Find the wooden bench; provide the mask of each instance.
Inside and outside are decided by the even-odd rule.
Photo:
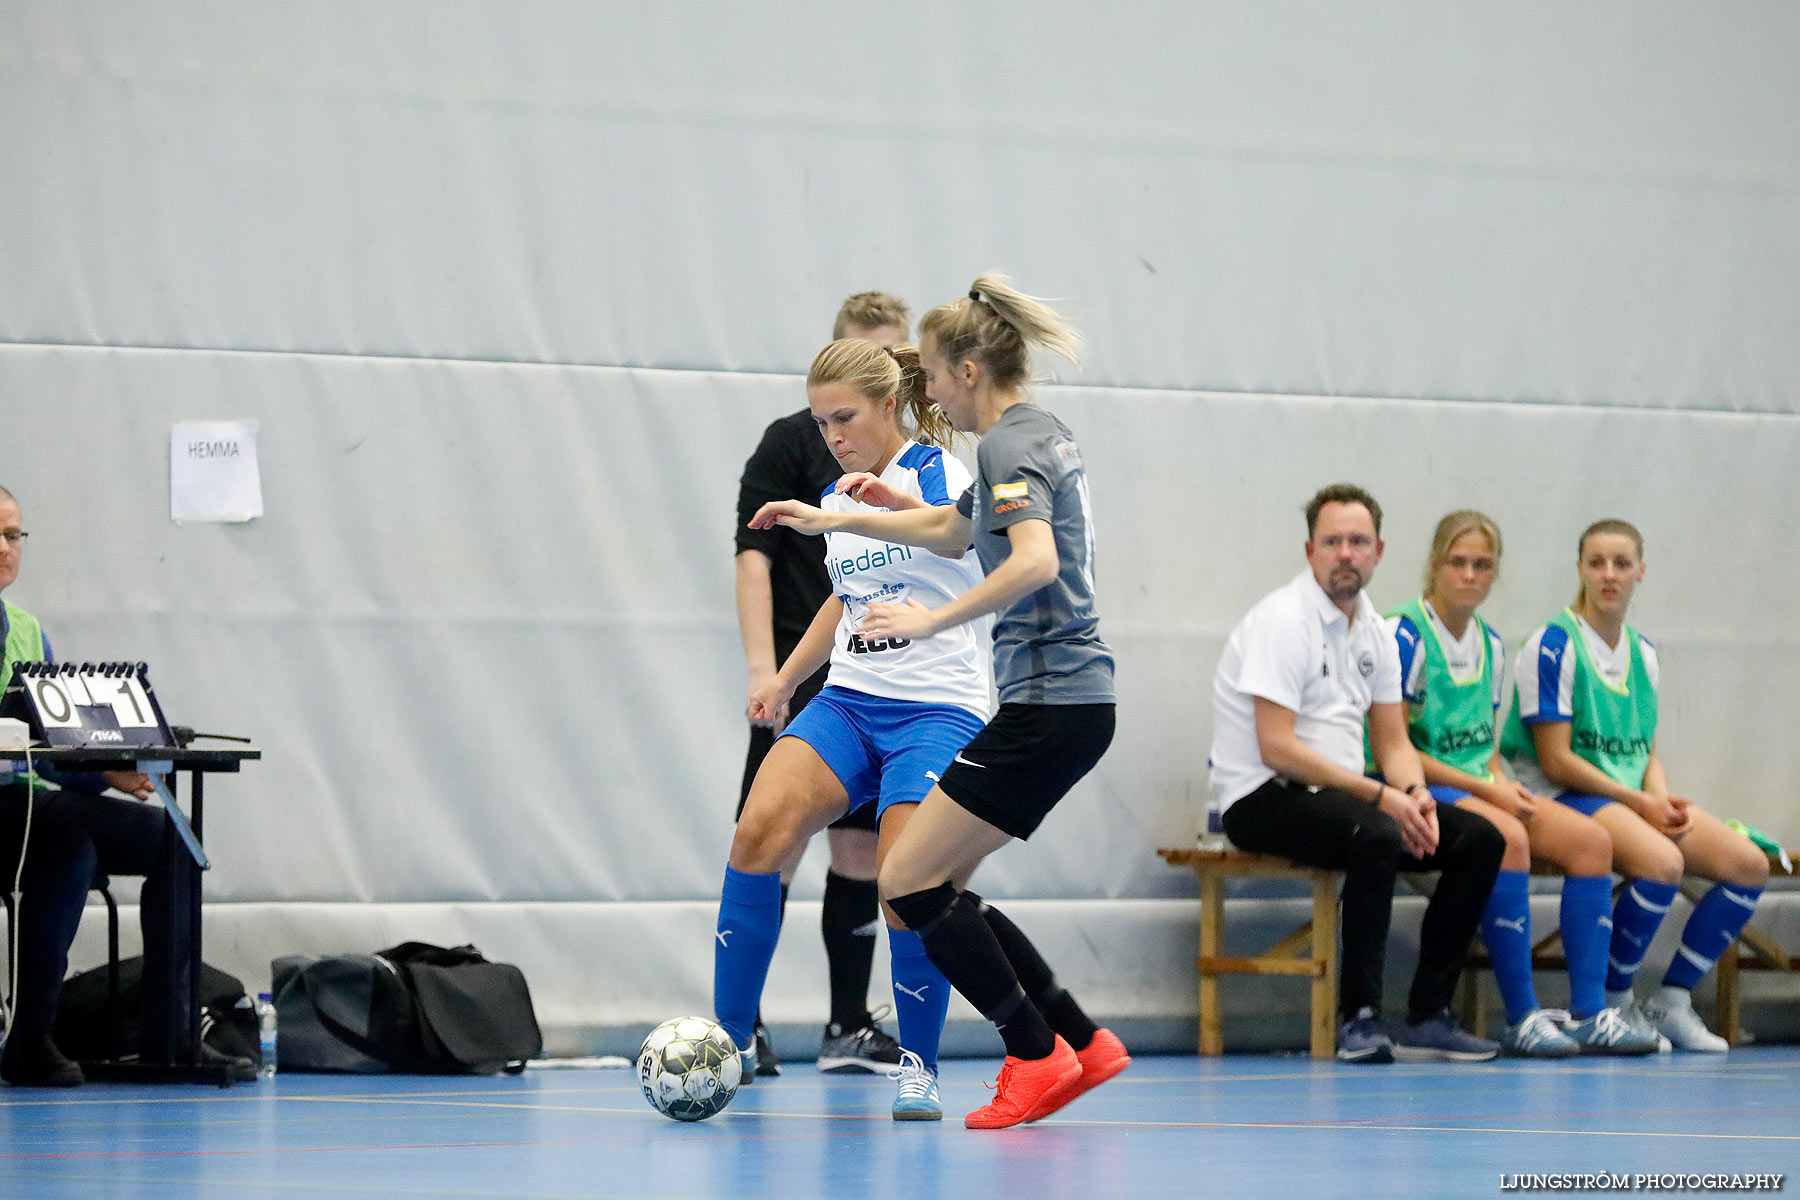
[[[1199,979],[1199,1054],[1216,1056],[1223,1052],[1222,1017],[1218,981],[1220,975],[1288,976],[1309,979],[1311,986],[1309,1049],[1313,1058],[1332,1058],[1335,1050],[1337,981],[1339,872],[1304,867],[1277,856],[1256,854],[1229,848],[1164,848],[1157,853],[1173,866],[1191,868],[1199,878],[1201,898],[1199,957],[1195,960]],[[1223,956],[1224,912],[1224,880],[1234,878],[1304,880],[1312,885],[1312,918],[1259,955],[1243,957]]]
[[[1172,866],[1192,869],[1200,880],[1200,943],[1196,966],[1199,979],[1199,1054],[1218,1055],[1223,1051],[1222,1018],[1218,981],[1220,975],[1292,976],[1311,982],[1310,1051],[1313,1058],[1332,1058],[1335,1048],[1339,872],[1305,867],[1278,856],[1251,853],[1224,846],[1159,849],[1158,854]],[[1223,956],[1225,879],[1234,878],[1298,880],[1312,884],[1312,917],[1260,955]],[[1749,970],[1800,972],[1800,960],[1751,923],[1716,965],[1717,1032],[1734,1046],[1740,1042],[1740,971]],[[1480,937],[1472,942],[1462,984],[1461,1015],[1467,1029],[1482,1033],[1486,1028],[1485,978],[1491,965]],[[1534,970],[1567,970],[1559,930],[1553,930],[1533,943],[1532,952]],[[1696,903],[1713,884],[1703,880],[1684,880],[1681,892]],[[1556,869],[1534,862],[1533,875],[1560,875]],[[1775,855],[1770,855],[1772,873],[1785,876]]]

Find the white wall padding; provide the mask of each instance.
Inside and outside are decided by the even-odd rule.
[[[12,340],[768,370],[803,369],[843,293],[883,285],[923,304],[960,294],[977,270],[999,263],[1041,293],[1070,297],[1093,344],[1091,383],[1307,394],[1440,397],[1797,411],[1800,90],[1791,86],[1800,10],[1782,0],[1448,6],[1425,0],[1331,4],[1161,0],[1121,10],[1073,5],[826,6],[783,0],[745,8],[421,0],[374,4],[94,1],[0,9],[0,212],[30,231],[0,238],[0,337]]]

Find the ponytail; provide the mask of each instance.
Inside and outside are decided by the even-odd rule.
[[[938,352],[951,364],[971,359],[981,364],[997,388],[1020,388],[1033,381],[1030,350],[1035,347],[1054,353],[1078,367],[1082,339],[1063,316],[1039,299],[1020,293],[1006,276],[989,271],[976,279],[967,296],[944,304],[928,312],[920,324],[921,337],[932,336]]]
[[[887,353],[895,362],[901,374],[894,393],[897,397],[903,429],[910,427],[910,435],[917,441],[947,449],[951,447],[954,431],[946,413],[926,395],[926,382],[918,348],[910,344],[887,348]]]

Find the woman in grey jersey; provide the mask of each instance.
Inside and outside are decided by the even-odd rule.
[[[1098,632],[1093,587],[1093,531],[1086,478],[1078,448],[1067,428],[1028,396],[1033,346],[1076,360],[1080,339],[1049,306],[1015,290],[1003,276],[979,277],[967,296],[932,309],[921,324],[921,357],[929,394],[959,430],[981,434],[976,482],[954,507],[904,508],[902,499],[868,475],[847,475],[837,486],[869,505],[901,511],[829,513],[793,501],[766,505],[753,520],[815,534],[843,530],[959,555],[973,543],[987,577],[943,607],[872,604],[860,632],[883,637],[921,638],[991,613],[1000,711],[943,773],[882,865],[880,891],[893,914],[920,937],[931,959],[963,996],[994,1023],[1008,1049],[992,1101],[965,1117],[968,1128],[1001,1128],[1042,1118],[1125,1068],[1131,1060],[1116,1035],[1096,1027],[1063,988],[1022,931],[964,886],[984,857],[1016,838],[1028,838],[1052,808],[1104,753],[1114,732],[1113,658]]]

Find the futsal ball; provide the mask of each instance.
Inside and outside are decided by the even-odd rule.
[[[678,1017],[658,1025],[645,1040],[637,1059],[637,1077],[647,1101],[661,1113],[679,1121],[701,1121],[724,1109],[735,1094],[741,1079],[741,1056],[731,1037],[716,1023],[704,1017]]]

